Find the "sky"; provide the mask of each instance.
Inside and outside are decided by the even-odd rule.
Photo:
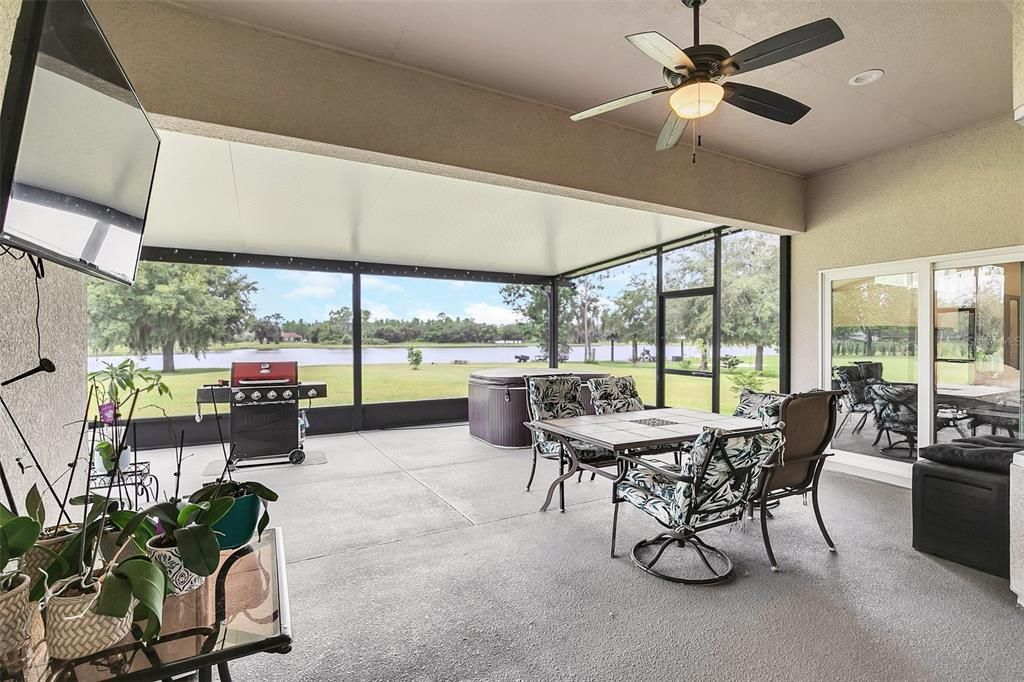
[[[500,294],[501,284],[477,282],[362,275],[363,308],[370,311],[372,319],[431,319],[443,312],[451,317],[468,317],[478,322],[492,324],[508,324],[520,321],[517,314],[504,305]],[[289,320],[319,321],[326,319],[330,311],[351,304],[351,276],[347,274],[252,268],[240,268],[242,272],[258,285],[258,291],[250,297],[258,317],[279,313]],[[628,282],[631,273],[649,269],[647,263],[638,263],[614,269],[606,277],[601,298],[609,303]]]

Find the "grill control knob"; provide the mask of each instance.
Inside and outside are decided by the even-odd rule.
[[[251,398],[254,400],[259,400],[262,396],[261,392],[257,391],[255,391],[251,394]]]
[[[283,393],[283,397],[286,399],[290,399],[291,398],[293,394],[291,390],[290,389],[286,389]]]
[[[272,390],[270,391],[269,391],[267,395],[268,399],[272,400],[276,398],[278,396],[277,395],[276,391]]]
[[[240,402],[244,400],[245,398],[245,394],[241,391],[237,391],[234,395],[235,400]]]
[[[316,389],[311,388],[306,394],[310,397],[314,397],[318,394],[317,393]]]

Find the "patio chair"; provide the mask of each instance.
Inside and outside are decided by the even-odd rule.
[[[826,459],[833,455],[825,451],[833,437],[836,427],[838,399],[844,395],[843,391],[815,391],[787,396],[779,405],[779,417],[784,425],[782,429],[783,445],[765,461],[749,510],[752,519],[755,505],[759,508],[763,541],[773,573],[779,570],[769,537],[767,521],[770,516],[768,509],[787,497],[810,494],[816,521],[830,552],[836,552],[835,546],[823,522],[819,507],[818,492],[819,478]]]
[[[889,444],[881,449],[885,453],[906,444],[911,456],[916,455],[917,443],[917,420],[918,388],[916,384],[896,383],[878,383],[869,385],[867,389],[874,405],[875,419],[878,432],[872,445],[877,446],[884,434]],[[902,436],[904,440],[892,441],[892,433]]]
[[[871,396],[868,392],[868,387],[877,383],[887,383],[881,378],[882,372],[882,363],[859,362],[848,366],[837,366],[832,369],[838,388],[843,392],[842,405],[845,414],[836,431],[836,435],[841,434],[842,429],[853,414],[861,414],[860,418],[851,431],[854,434],[859,433],[866,425],[868,417],[874,413],[874,404]]]
[[[581,399],[581,380],[577,375],[533,376],[528,375],[524,377],[527,390],[527,402],[531,420],[537,421],[582,416],[586,411]],[[563,447],[559,441],[536,429],[530,429],[532,436],[532,466],[526,490],[529,491],[535,476],[538,456],[547,459],[557,459],[559,463],[559,476],[563,475],[567,457]],[[581,461],[614,460],[612,454],[608,451],[581,441],[572,441],[572,445]],[[559,484],[560,509],[564,512],[564,481]]]
[[[632,561],[645,572],[670,581],[691,584],[715,584],[729,579],[733,571],[732,562],[724,552],[705,543],[699,536],[704,531],[736,522],[741,518],[750,500],[763,463],[771,458],[782,442],[779,426],[733,431],[707,429],[699,435],[681,466],[625,455],[619,455],[619,474],[613,487],[613,513],[611,555],[614,559],[619,505],[624,500],[652,517],[669,530],[652,538],[638,542],[631,551]],[[700,577],[671,575],[654,568],[668,548],[673,546],[694,551],[710,576]],[[644,559],[641,555],[648,547],[656,547],[650,559]]]
[[[740,396],[739,402],[732,416],[763,420],[764,426],[774,426],[779,417],[778,407],[789,395],[772,392],[757,392],[745,387]]]
[[[600,415],[605,414],[640,411],[645,409],[643,402],[639,395],[634,378],[628,376],[594,378],[588,381],[593,405],[596,414]]]

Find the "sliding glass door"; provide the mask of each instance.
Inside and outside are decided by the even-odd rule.
[[[832,445],[838,451],[913,462],[919,447],[965,437],[988,435],[1020,437],[1022,424],[1021,284],[1024,249],[1005,249],[1000,251],[842,269],[822,273],[822,384],[842,391],[839,425]]]

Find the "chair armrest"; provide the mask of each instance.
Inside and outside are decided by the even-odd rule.
[[[657,473],[661,476],[667,479],[678,482],[693,482],[692,477],[680,473],[680,472],[669,470],[657,465],[653,462],[642,458],[638,456],[618,454],[616,457],[620,462],[644,467]]]

